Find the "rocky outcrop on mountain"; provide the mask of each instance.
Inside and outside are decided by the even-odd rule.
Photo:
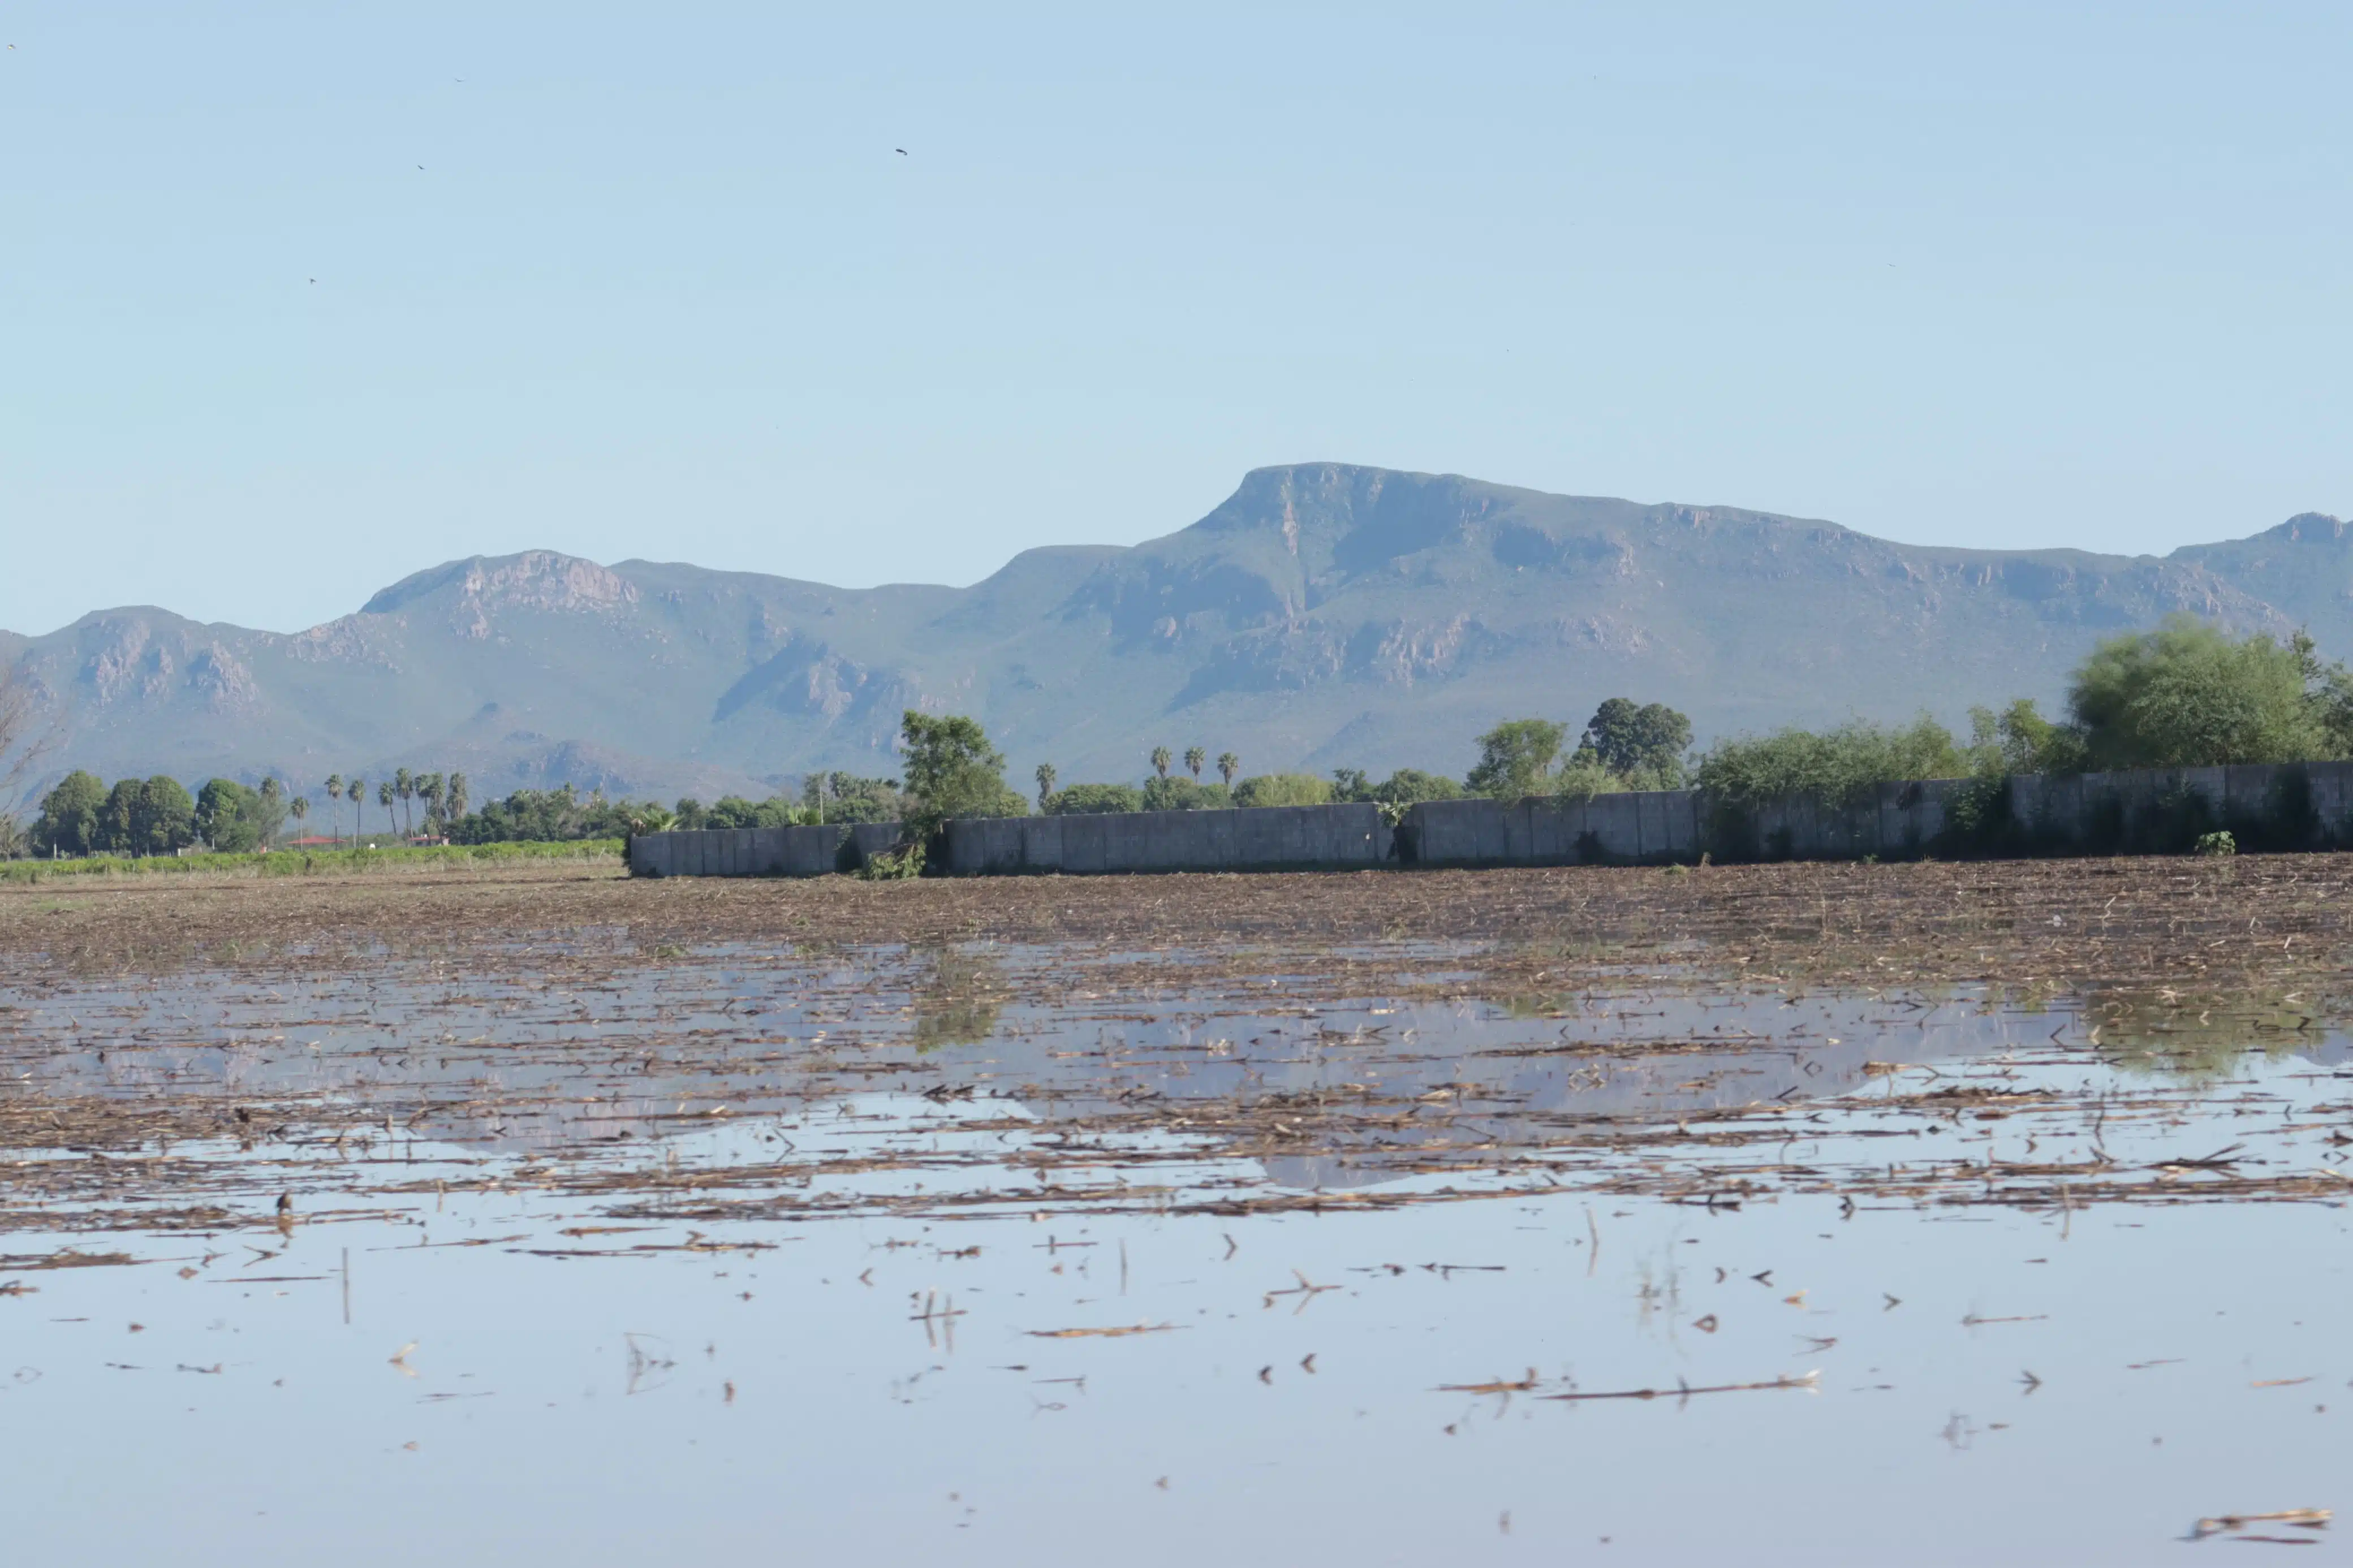
[[[1155,744],[1237,751],[1250,772],[1305,765],[1465,767],[1472,736],[1502,717],[1538,714],[1580,722],[1605,696],[1665,700],[1691,713],[1703,736],[1745,728],[1939,711],[2023,694],[2055,700],[2069,668],[2097,637],[2187,610],[2240,632],[2311,629],[2328,653],[2353,656],[2353,538],[2337,519],[2308,513],[2247,539],[2133,558],[2071,551],[1990,552],[1902,545],[1820,521],[1728,508],[1557,496],[1449,476],[1313,463],[1259,470],[1198,523],[1138,546],[1035,549],[966,589],[903,584],[860,590],[641,560],[606,565],[548,551],[449,563],[402,579],[352,615],[292,637],[200,625],[153,608],[102,611],[42,638],[0,636],[0,658],[18,666],[64,731],[51,768],[297,780],[405,766],[468,770],[476,798],[524,784],[661,795],[763,790],[812,767],[894,773],[892,738],[902,709],[975,713],[1008,752],[1018,776],[1050,760],[1067,780],[1137,777]]]

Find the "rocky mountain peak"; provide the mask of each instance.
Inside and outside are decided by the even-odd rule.
[[[594,562],[552,551],[535,550],[499,558],[474,557],[449,563],[415,574],[378,593],[363,607],[362,614],[395,614],[428,602],[446,603],[460,626],[470,628],[499,611],[521,609],[552,613],[608,612],[636,604],[638,589],[617,573]]]

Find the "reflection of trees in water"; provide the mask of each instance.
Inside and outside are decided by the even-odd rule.
[[[2110,984],[2081,988],[2059,981],[2038,980],[2012,985],[1927,984],[1884,994],[1887,1005],[1905,1010],[1859,1020],[1860,1027],[1909,1027],[1924,1016],[1914,1009],[1964,1008],[1979,1017],[2005,1013],[2065,1024],[2062,1037],[2072,1045],[2090,1044],[2105,1065],[2123,1074],[2196,1084],[2233,1077],[2248,1067],[2250,1056],[2274,1062],[2323,1047],[2332,1026],[2353,1015],[2353,994],[2278,985],[2260,989]],[[1731,1003],[1731,1015],[1762,1039],[1779,1033],[1777,991],[1803,992],[1779,965],[1774,988],[1745,995],[1729,988],[1716,994],[1696,986],[1686,994],[1704,1003]],[[1597,994],[1588,991],[1528,991],[1495,996],[1493,1005],[1510,1019],[1575,1019],[1591,1011]],[[1647,1043],[1636,1035],[1611,1036],[1605,1026],[1607,1010],[1594,1017],[1598,1036],[1630,1051]],[[1859,996],[1852,987],[1834,987],[1813,994],[1819,999]],[[1654,988],[1662,997],[1675,994],[1662,984]]]
[[[931,974],[915,987],[913,1041],[919,1053],[927,1053],[949,1045],[977,1044],[992,1035],[1008,989],[1000,970],[994,959],[943,947],[933,954]]]
[[[2081,1006],[2082,1028],[2111,1066],[2126,1073],[2200,1080],[2227,1077],[2236,1072],[2250,1053],[2273,1061],[2322,1043],[2325,1019],[2343,1014],[2344,999],[2304,991],[2227,992],[2182,987],[2105,986],[2087,991]]]

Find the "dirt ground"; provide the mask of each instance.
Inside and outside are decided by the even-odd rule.
[[[343,961],[355,954],[459,951],[549,942],[607,964],[724,943],[1082,943],[1100,949],[1293,947],[1321,951],[1341,969],[1366,961],[1356,943],[1472,942],[1489,947],[1482,966],[1494,982],[1660,970],[1764,970],[1825,983],[2145,984],[2245,986],[2316,982],[2346,970],[2353,951],[2353,855],[2302,855],[2204,860],[2178,858],[1710,867],[1687,872],[1603,868],[1335,874],[943,879],[868,884],[846,879],[634,880],[614,872],[559,867],[315,879],[142,879],[0,889],[0,965],[61,963],[74,969]]]

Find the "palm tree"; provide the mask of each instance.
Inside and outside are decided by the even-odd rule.
[[[441,775],[438,773],[418,773],[417,777],[417,793],[425,797],[425,831],[428,836],[440,832],[441,813]]]
[[[1184,762],[1195,781],[1198,782],[1207,756],[1205,749],[1198,744],[1187,749],[1184,755]]]
[[[448,815],[452,821],[463,818],[468,813],[470,802],[466,778],[462,772],[451,772],[448,781]]]
[[[408,769],[403,767],[396,770],[393,786],[395,795],[404,803],[404,807],[414,799],[416,792],[416,780]],[[413,813],[405,812],[408,824],[408,831],[404,837],[413,837]]]
[[[259,792],[264,807],[263,820],[267,825],[262,847],[265,850],[270,847],[283,818],[274,808],[282,798],[283,791],[280,783],[273,777],[265,777],[260,784]]]
[[[337,804],[330,806],[334,836],[339,837],[340,830],[339,815],[339,804],[343,795],[343,782],[340,773],[329,775],[324,786],[331,801]]]
[[[1163,779],[1166,778],[1172,760],[1172,754],[1169,749],[1164,745],[1156,747],[1153,750],[1150,759],[1157,775]]]
[[[1050,763],[1041,763],[1037,766],[1035,776],[1038,786],[1039,809],[1045,809],[1053,792],[1058,776],[1056,768]]]
[[[310,806],[308,796],[295,796],[289,804],[289,810],[298,827],[298,837],[301,837],[300,830],[307,816]]]
[[[398,795],[393,783],[383,782],[377,785],[376,799],[387,813],[388,831],[392,836],[398,837],[399,822],[394,806]]]
[[[365,781],[355,773],[345,784],[346,796],[353,802],[354,808],[354,848],[362,831],[361,817],[366,797]]]
[[[1236,754],[1229,751],[1220,754],[1217,762],[1217,767],[1229,788],[1232,785],[1235,774],[1239,772],[1240,763]]]

